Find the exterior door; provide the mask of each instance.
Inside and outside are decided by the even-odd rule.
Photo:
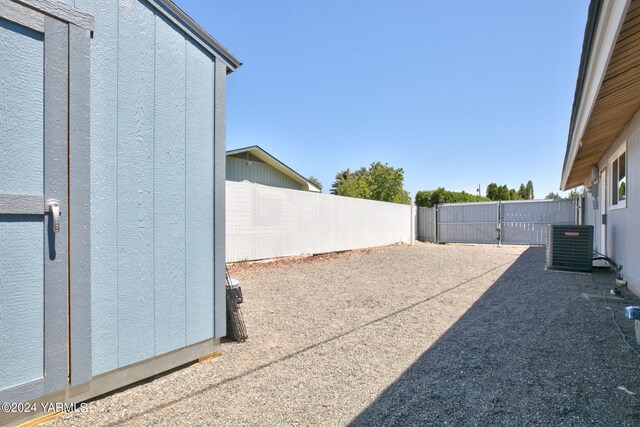
[[[601,216],[600,227],[600,245],[599,250],[601,254],[607,256],[606,226],[607,220],[607,196],[608,192],[607,177],[607,173],[606,168],[601,171],[600,176],[600,212]]]
[[[0,0],[0,299],[0,402],[24,402],[67,387],[69,380],[68,299],[68,64],[67,25],[35,10],[6,0]]]

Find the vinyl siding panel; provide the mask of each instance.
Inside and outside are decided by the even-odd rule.
[[[0,367],[2,371],[0,378],[0,389],[43,377],[44,327],[43,305],[44,299],[43,287],[44,271],[42,260],[44,256],[42,243],[43,225],[42,217],[15,215],[0,215],[0,277],[0,294],[2,301],[2,309],[0,313]]]
[[[117,266],[118,252],[117,248],[118,234],[117,204],[118,160],[118,71],[118,1],[98,2],[92,0],[76,0],[76,7],[94,16],[95,20],[94,36],[91,42],[91,125],[90,129],[91,141],[91,257],[92,261],[91,272],[92,371],[95,375],[118,368],[118,271]]]
[[[213,241],[214,213],[213,207],[214,193],[214,183],[212,173],[214,166],[214,119],[213,115],[214,103],[214,73],[215,65],[207,54],[189,42],[186,46],[186,129],[189,139],[186,149],[186,201],[189,208],[186,213],[186,279],[188,285],[186,289],[186,344],[193,344],[213,336],[213,271],[214,249]]]
[[[0,154],[0,193],[15,194],[42,195],[44,170],[42,154],[44,147],[43,117],[44,81],[43,65],[44,61],[44,52],[43,35],[8,21],[0,19],[0,93],[0,135],[2,143]]]
[[[155,356],[154,297],[154,235],[153,231],[154,161],[154,101],[155,97],[154,40],[154,13],[143,3],[130,0],[120,0],[118,54],[118,157],[117,176],[118,290],[118,359],[120,367]]]
[[[239,182],[246,181],[276,187],[299,190],[303,189],[301,184],[269,165],[265,163],[257,161],[246,162],[246,160],[231,156],[227,156],[226,165],[227,169],[226,180]]]
[[[623,266],[624,277],[629,281],[629,286],[636,294],[640,296],[640,267],[637,256],[640,250],[640,114],[637,113],[626,128],[607,151],[599,163],[600,170],[606,167],[608,172],[607,176],[609,191],[607,195],[607,204],[610,200],[611,176],[610,166],[611,156],[627,141],[627,195],[626,208],[618,209],[608,209],[607,232],[607,255]],[[600,245],[600,220],[601,212],[597,211],[592,220],[596,228],[597,244]]]
[[[155,56],[155,113],[153,218],[154,239],[155,325],[155,355],[185,346],[186,336],[185,311],[186,278],[185,265],[186,261],[185,252],[186,202],[185,198],[186,100],[186,42],[184,37],[161,17],[155,16],[156,51]]]

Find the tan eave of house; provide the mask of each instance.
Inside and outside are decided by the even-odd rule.
[[[640,0],[632,0],[627,11],[599,90],[585,129],[580,140],[576,155],[566,177],[561,186],[563,190],[581,185],[590,178],[592,168],[602,157],[640,107]]]

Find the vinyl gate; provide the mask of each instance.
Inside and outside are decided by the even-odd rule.
[[[483,202],[479,203],[462,203],[442,204],[437,206],[437,234],[438,242],[485,243],[498,243],[499,207],[499,202]]]
[[[418,208],[418,239],[424,241],[446,243],[494,243],[517,244],[546,244],[546,228],[548,224],[578,224],[578,199],[557,199],[548,200],[516,201],[442,204],[434,208]]]
[[[501,207],[500,239],[501,243],[512,244],[546,244],[546,232],[548,224],[577,224],[577,198],[572,199],[521,201],[506,201],[500,203]]]

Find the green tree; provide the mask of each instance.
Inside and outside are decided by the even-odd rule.
[[[432,205],[436,205],[441,203],[452,202],[454,202],[453,201],[449,196],[446,191],[443,187],[438,188],[432,192],[431,199]]]
[[[486,193],[486,197],[490,199],[491,200],[500,200],[498,194],[498,187],[496,183],[491,183],[487,186]]]
[[[521,199],[526,199],[528,198],[528,194],[526,186],[524,184],[520,184],[520,186],[518,192],[517,192]]]
[[[460,192],[448,191],[441,187],[434,190],[428,190],[418,191],[416,194],[415,201],[417,206],[428,207],[432,207],[437,204],[442,203],[472,202],[489,201],[488,198],[467,193],[464,191]]]
[[[545,199],[556,199],[560,198],[560,195],[558,193],[550,192],[545,197]]]
[[[366,199],[372,199],[372,192],[368,180],[364,174],[358,173],[351,173],[346,179],[342,180],[338,186],[336,194],[342,196]]]
[[[433,191],[431,190],[421,190],[423,191],[418,191],[415,196],[415,203],[417,206],[426,207],[433,207],[432,198]]]
[[[534,191],[533,184],[531,180],[529,180],[526,185],[526,197],[523,197],[523,199],[527,199],[530,200],[534,199]]]
[[[363,167],[354,172],[348,170],[339,172],[334,183],[335,189],[335,194],[343,196],[353,197],[384,201],[397,203],[408,204],[410,200],[408,192],[403,189],[404,179],[404,172],[402,168],[396,168],[380,162],[373,162],[368,169]]]
[[[320,189],[322,192],[322,185],[319,180],[312,175],[306,179]]]
[[[522,198],[515,189],[510,189],[505,185],[498,186],[496,183],[490,183],[487,187],[486,193],[486,197],[493,201],[510,200],[518,200]]]
[[[505,185],[503,185],[498,187],[498,192],[497,190],[498,197],[499,198],[495,200],[511,200],[509,188]]]
[[[370,188],[372,193],[371,198],[376,200],[407,204],[411,201],[407,191],[403,190],[404,176],[403,168],[394,168],[385,163],[376,162],[371,164],[368,173]]]
[[[348,177],[351,173],[350,169],[346,169],[341,171],[336,174],[335,179],[330,190],[330,193],[335,195],[337,194],[337,190],[341,182],[342,182],[348,178]]]
[[[572,189],[569,194],[569,198],[578,198],[583,196],[584,192],[584,188],[582,187],[578,187],[573,189]]]

